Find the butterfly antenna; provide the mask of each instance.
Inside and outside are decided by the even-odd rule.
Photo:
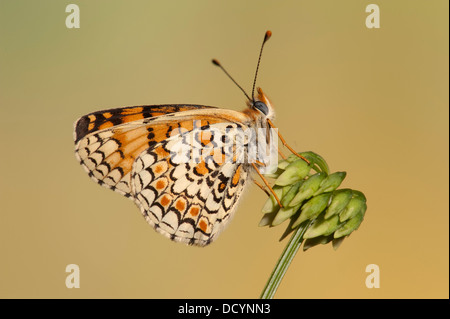
[[[245,95],[247,97],[249,101],[253,101],[252,100],[242,87],[237,83],[234,79],[224,68],[220,63],[218,60],[214,59],[213,58],[212,63],[215,65],[222,69],[222,70],[235,84]]]
[[[272,33],[269,29],[268,31],[266,31],[263,42],[261,46],[257,66],[253,83],[252,94],[252,102],[255,103],[255,99],[254,96],[256,81],[259,68],[260,64],[260,62],[263,50],[265,44],[269,39],[271,37]]]

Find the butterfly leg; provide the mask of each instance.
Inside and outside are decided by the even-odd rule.
[[[286,160],[288,158],[278,149],[278,150],[279,155],[284,159],[282,160]]]
[[[265,178],[260,172],[255,163],[251,163],[251,164],[259,176],[260,176],[264,183],[269,189],[269,190],[272,194],[276,200],[280,207],[283,207],[280,200],[276,194],[275,193],[271,186],[270,186],[268,182]]]
[[[270,197],[270,194],[268,190],[261,184],[254,179],[253,178],[253,182],[262,190]]]
[[[257,160],[255,160],[255,163],[258,165],[266,167],[265,166],[267,165]]]
[[[291,152],[297,156],[302,159],[309,164],[310,163],[307,159],[296,152],[290,147],[278,131],[277,132],[277,133],[283,145],[288,148]],[[275,128],[276,128],[273,124],[269,119],[267,119],[267,123],[268,123],[270,127]]]

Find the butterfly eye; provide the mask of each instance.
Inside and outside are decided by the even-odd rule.
[[[269,111],[267,105],[260,101],[256,101],[253,105],[255,109],[256,108],[257,109],[265,115],[267,115]]]

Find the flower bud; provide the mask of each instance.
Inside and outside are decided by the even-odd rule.
[[[362,214],[360,213],[355,216],[346,222],[343,226],[336,230],[334,234],[334,238],[338,238],[349,235],[351,233],[357,229],[360,225],[363,220],[364,216],[363,212]]]
[[[275,226],[280,224],[292,216],[297,212],[301,205],[300,203],[300,205],[292,207],[287,207],[285,206],[278,211],[274,219],[273,218],[272,226]]]
[[[314,197],[304,204],[302,207],[300,215],[297,219],[292,226],[292,228],[296,228],[298,226],[303,222],[309,219],[315,219],[327,206],[329,202],[332,193],[324,193]]]
[[[283,207],[279,210],[274,219],[272,223],[272,227],[273,226],[280,224],[290,217],[296,213],[300,206],[300,205],[295,206],[297,207],[289,207],[288,204],[297,193],[299,188],[303,182],[304,181],[302,181],[295,183],[286,193],[284,191],[281,199],[281,203]],[[286,189],[289,186],[285,186]]]
[[[321,214],[319,218],[315,221],[313,225],[308,229],[304,235],[304,238],[312,238],[320,236],[327,236],[331,234],[338,228],[340,224],[338,215],[335,215],[328,219],[324,219],[324,214]]]
[[[291,185],[301,180],[309,173],[310,169],[309,165],[303,159],[298,159],[288,165],[283,173],[276,179],[275,184],[281,186]]]
[[[353,193],[351,189],[341,189],[343,190],[338,190],[334,192],[333,197],[331,203],[327,209],[326,212],[325,217],[326,219],[334,215],[337,215],[343,211],[346,207],[350,201],[353,195]]]
[[[317,191],[320,186],[321,182],[324,180],[327,175],[324,173],[317,173],[308,178],[300,187],[297,194],[295,196],[288,204],[288,206],[294,207],[300,204],[305,200],[309,198]]]
[[[281,199],[281,203],[283,207],[287,207],[288,205],[296,195],[298,193],[299,189],[304,182],[303,181],[299,181],[293,185],[292,186],[286,194],[283,194],[283,196]]]
[[[284,170],[283,170],[279,168],[274,172],[272,173],[267,173],[263,175],[267,178],[272,178],[276,179],[280,174],[281,176],[281,172],[282,174]]]
[[[278,162],[278,168],[282,170],[285,170],[289,164],[299,159],[299,157],[294,154],[290,154],[286,159],[280,160]]]
[[[266,200],[265,204],[262,209],[262,213],[266,214],[267,213],[271,213],[276,212],[279,208],[279,206],[274,196],[271,193],[271,196]],[[275,185],[272,189],[277,196],[278,198],[282,197],[283,189],[283,187]]]
[[[335,251],[339,248],[343,241],[346,237],[344,236],[345,237],[335,238],[332,240],[332,246]]]
[[[333,237],[331,236],[318,236],[318,237],[306,239],[303,245],[303,251],[305,251],[310,248],[311,248],[320,244],[326,244],[333,240]]]
[[[271,212],[273,213],[268,213],[264,214],[264,215],[260,221],[258,226],[263,227],[263,226],[267,226],[271,224],[276,215],[276,212]]]
[[[313,152],[309,151],[300,153],[298,153],[310,161],[310,165],[315,171],[319,172],[323,172],[327,174],[329,174],[329,168],[325,160],[319,155]]]
[[[314,194],[314,196],[325,192],[330,192],[335,190],[342,182],[346,176],[346,172],[336,172],[327,176],[322,182],[319,188]]]
[[[360,192],[356,191],[353,191],[353,196],[350,200],[347,206],[341,211],[339,215],[340,219],[342,222],[352,218],[358,214],[362,213],[363,216],[367,208],[365,196]]]
[[[278,169],[285,170],[290,163],[289,161],[285,160],[280,160],[278,163]]]

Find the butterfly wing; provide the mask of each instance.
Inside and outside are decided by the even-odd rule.
[[[187,104],[177,104],[173,105],[152,105],[134,106],[97,111],[86,115],[82,117],[75,122],[74,138],[76,143],[77,143],[91,133],[99,131],[122,124],[156,117],[190,110],[207,109],[215,109],[215,107],[210,106]]]
[[[211,127],[225,133],[228,129],[237,127],[245,129],[245,122],[249,120],[243,113],[227,110],[220,110],[204,106],[182,105],[135,107],[102,111],[89,114],[79,119],[75,124],[75,132],[76,156],[91,178],[98,183],[134,200],[149,223],[159,232],[176,241],[202,246],[206,245],[214,239],[230,218],[247,179],[248,167],[237,163],[235,158],[224,162],[224,146],[219,154],[215,153],[205,159],[195,164],[174,161],[170,151],[173,146],[189,137],[201,146],[214,144],[215,149],[220,149],[219,144],[224,142],[211,135],[205,136],[199,134],[197,130]]]
[[[171,152],[181,139],[189,139],[190,135],[195,135],[195,132],[188,132],[161,142],[141,154],[136,160],[131,177],[132,192],[136,203],[149,224],[153,226],[158,232],[175,241],[193,245],[204,246],[212,242],[224,228],[232,216],[239,198],[242,193],[247,181],[249,167],[233,160],[225,161],[224,149],[218,140],[214,143],[216,154],[212,151],[199,162],[178,162]],[[211,126],[222,129],[226,126],[230,128],[230,123],[218,123]]]
[[[112,109],[91,113],[82,117],[76,121],[74,127],[75,153],[78,160],[90,177],[99,184],[118,192],[127,197],[131,197],[129,181],[131,168],[135,158],[144,150],[167,137],[175,126],[165,125],[164,118],[168,121],[172,115],[191,110],[210,109],[214,107],[195,105],[156,105],[152,106],[138,106]],[[163,120],[154,121],[158,118]]]

